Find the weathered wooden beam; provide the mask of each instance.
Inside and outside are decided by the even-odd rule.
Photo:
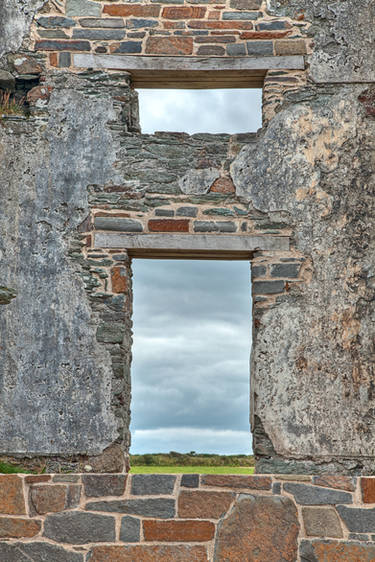
[[[179,88],[188,87],[192,88],[251,87],[261,87],[267,70],[284,69],[304,69],[304,56],[254,57],[170,57],[114,55],[74,54],[73,59],[74,65],[79,68],[87,68],[117,70],[123,70],[130,73],[135,87],[150,88],[168,88],[175,87]]]
[[[289,247],[289,238],[280,236],[236,236],[204,234],[200,235],[178,234],[133,234],[106,232],[94,232],[94,248],[127,250],[131,257],[154,258],[165,258],[228,259],[249,259],[255,250],[270,250],[287,251]]]

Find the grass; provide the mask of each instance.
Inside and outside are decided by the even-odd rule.
[[[136,466],[131,466],[131,474],[141,474],[164,473],[187,473],[210,474],[253,474],[254,470],[254,467],[224,466],[143,466],[140,465]]]
[[[23,98],[18,100],[9,92],[0,92],[0,117],[2,114],[11,115],[24,115],[25,111],[24,107],[24,103],[25,99]]]
[[[25,469],[21,466],[14,465],[9,463],[1,462],[0,463],[0,473],[3,474],[7,474],[26,473],[30,475],[31,471]]]

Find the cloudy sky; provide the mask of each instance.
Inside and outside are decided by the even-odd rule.
[[[249,426],[249,361],[251,338],[250,268],[248,262],[219,261],[145,260],[133,260],[134,282],[134,335],[132,377],[132,453],[165,452],[172,450],[183,452],[191,451],[230,454],[251,453],[251,440]],[[157,131],[212,132],[240,133],[256,131],[261,125],[261,90],[139,90],[142,133],[153,133]]]
[[[132,453],[187,451],[223,453],[251,453],[251,442],[249,427],[249,362],[251,334],[250,265],[245,261],[151,260],[133,260],[134,284],[134,337],[132,375]]]
[[[200,132],[225,133],[233,133],[252,132],[261,127],[261,101],[262,93],[261,89],[228,89],[206,90],[170,90],[164,89],[158,90],[138,89],[139,96],[141,127],[143,133],[152,133],[156,131],[182,131],[190,134]]]

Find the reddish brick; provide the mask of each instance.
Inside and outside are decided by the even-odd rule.
[[[169,219],[152,219],[148,221],[149,231],[156,232],[189,232],[189,221],[185,219],[175,219],[177,220]]]
[[[116,266],[111,269],[112,293],[125,293],[127,290],[127,282],[126,271],[124,267],[120,266]]]
[[[158,545],[148,546],[144,545],[126,546],[108,546],[102,545],[100,546],[93,546],[91,552],[90,562],[132,562],[136,561],[143,562],[186,562],[190,561],[199,562],[208,562],[206,547],[201,546],[179,545]]]
[[[282,40],[275,41],[275,54],[280,56],[283,55],[303,55],[307,53],[306,44],[305,39],[292,40],[290,39]]]
[[[240,34],[240,38],[243,39],[259,39],[257,40],[266,39],[279,39],[287,36],[292,32],[289,30],[287,31],[261,31],[245,32]]]
[[[235,488],[237,489],[270,490],[272,481],[270,477],[265,476],[243,475],[218,475],[210,474],[208,475],[203,475],[201,481],[203,486],[218,487]]]
[[[65,507],[67,486],[61,485],[40,485],[38,486],[32,486],[30,492],[30,500],[36,512],[41,515],[50,512],[56,512],[63,511]]]
[[[126,17],[130,16],[141,17],[158,17],[160,10],[160,6],[156,5],[130,4],[113,4],[109,5],[104,5],[103,13],[108,14],[114,16],[119,16]]]
[[[43,475],[29,475],[25,477],[25,482],[28,484],[32,484],[46,482],[51,480],[51,476],[42,474]]]
[[[57,67],[58,65],[58,60],[57,53],[53,53],[55,52],[49,54],[49,62],[51,66]]]
[[[211,10],[213,11],[209,11],[208,15],[208,19],[211,20],[219,20],[221,12],[217,10]]]
[[[316,541],[302,541],[300,549],[301,559],[305,560],[309,560],[329,562],[370,562],[375,560],[375,546],[372,544],[363,544],[342,542],[340,541],[314,540]]]
[[[179,496],[178,501],[178,515],[182,518],[200,518],[217,519],[224,515],[228,510],[234,498],[234,494],[227,492],[190,491],[182,491]]]
[[[361,478],[361,482],[362,498],[364,503],[375,503],[375,478]]]
[[[163,21],[162,24],[164,29],[184,29],[185,27],[185,23],[182,21],[172,21],[166,20],[168,21]]]
[[[249,30],[253,29],[253,25],[251,22],[234,20],[226,21],[212,21],[192,20],[188,22],[188,27],[194,29],[210,29],[214,30],[221,29],[230,29]]]
[[[15,515],[26,515],[25,501],[23,491],[22,479],[15,475],[0,475],[0,513]]]
[[[164,7],[162,13],[162,17],[169,19],[180,19],[199,18],[203,18],[206,12],[206,8],[197,6],[173,6],[171,7]]]
[[[225,193],[234,193],[235,191],[235,187],[231,178],[229,177],[220,177],[214,182],[210,189],[211,192]]]
[[[355,491],[355,485],[352,478],[348,476],[332,475],[326,475],[322,476],[318,476],[314,477],[314,484],[319,486],[345,490],[350,492]]]
[[[23,538],[32,537],[36,535],[40,532],[41,528],[41,521],[39,520],[16,518],[12,518],[0,517],[0,539],[13,538]]]
[[[154,36],[148,38],[146,45],[146,53],[149,54],[181,55],[188,55],[192,54],[193,48],[193,37],[166,37]]]
[[[143,529],[145,541],[157,541],[180,542],[195,542],[208,541],[214,539],[215,529],[215,525],[209,521],[201,521],[187,520],[181,521],[175,520],[171,521],[151,520],[143,520]]]
[[[367,90],[363,92],[362,93],[358,98],[358,99],[364,106],[367,115],[371,116],[375,116],[375,87],[372,87]]]

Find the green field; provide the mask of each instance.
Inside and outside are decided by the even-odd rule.
[[[133,474],[165,473],[187,473],[210,474],[253,474],[255,468],[251,467],[225,466],[141,466],[132,466],[130,472]]]

